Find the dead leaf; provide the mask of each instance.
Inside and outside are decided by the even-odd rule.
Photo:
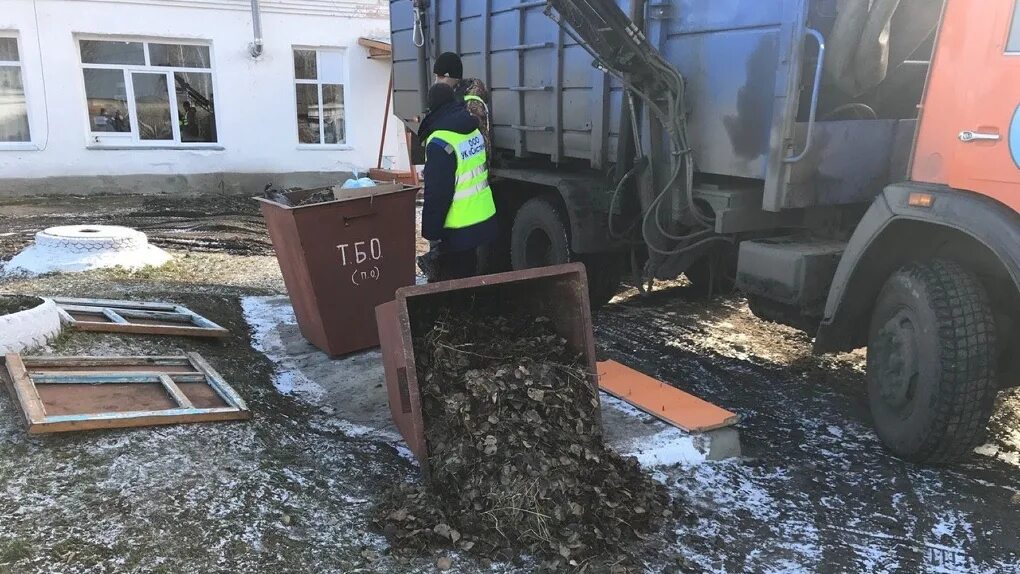
[[[667,496],[663,487],[654,482],[638,465],[606,448],[598,423],[598,401],[587,376],[584,356],[571,350],[549,320],[540,320],[526,310],[492,314],[490,306],[465,303],[428,311],[436,318],[412,326],[431,477],[428,485],[407,485],[388,505],[379,518],[393,547],[419,551],[451,547],[480,556],[511,558],[514,551],[530,554],[552,571],[607,571],[591,564],[621,564],[631,571],[640,572],[636,553],[643,535],[661,526]],[[446,556],[436,566],[451,568],[453,560]],[[533,535],[541,527],[542,541]]]
[[[439,558],[436,563],[438,569],[442,571],[446,571],[452,568],[453,562],[451,558],[443,556]]]

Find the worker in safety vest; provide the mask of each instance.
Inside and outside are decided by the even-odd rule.
[[[456,96],[464,101],[467,110],[476,120],[480,131],[485,141],[486,152],[489,158],[492,158],[491,135],[491,121],[488,104],[489,93],[485,84],[482,80],[475,78],[463,79],[463,64],[461,58],[454,52],[445,52],[438,57],[433,67],[436,83],[444,83],[453,88]]]
[[[428,92],[429,112],[420,125],[419,136],[425,143],[426,159],[424,170],[424,200],[421,228],[424,239],[440,242],[434,247],[437,273],[429,280],[446,280],[473,276],[479,271],[476,250],[492,241],[497,235],[496,209],[488,180],[487,157],[483,138],[476,121],[467,111],[463,101],[455,95],[453,88],[444,83],[436,83]]]

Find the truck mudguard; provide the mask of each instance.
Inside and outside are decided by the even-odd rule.
[[[845,351],[863,345],[860,335],[863,320],[865,328],[870,315],[870,307],[886,278],[862,270],[875,243],[894,222],[907,220],[930,223],[962,232],[987,247],[1007,271],[1016,288],[1020,290],[1020,214],[988,197],[939,185],[906,182],[888,186],[874,201],[856,228],[837,267],[827,300],[824,314],[814,345],[815,352]],[[933,202],[930,207],[911,206],[908,202],[912,193],[932,194]]]

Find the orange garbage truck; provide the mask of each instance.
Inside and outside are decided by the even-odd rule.
[[[413,134],[424,108],[432,61],[446,50],[461,54],[466,75],[488,85],[493,147],[490,172],[503,232],[486,259],[493,268],[526,268],[573,261],[586,263],[593,302],[608,301],[623,275],[630,273],[642,283],[684,275],[702,292],[740,289],[757,316],[791,325],[812,334],[818,353],[840,352],[867,346],[867,392],[877,434],[893,454],[918,463],[942,463],[960,459],[982,443],[998,391],[1020,383],[1020,0],[392,0],[395,111]]]

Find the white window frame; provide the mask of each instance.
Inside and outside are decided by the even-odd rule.
[[[223,150],[221,124],[218,110],[215,116],[217,142],[181,142],[180,136],[179,113],[174,72],[199,73],[210,73],[214,97],[220,93],[214,63],[216,59],[212,41],[163,37],[141,37],[88,34],[78,34],[73,37],[78,58],[79,76],[85,113],[86,148],[91,149],[185,149]],[[132,130],[128,132],[95,132],[88,111],[88,98],[85,88],[84,73],[85,69],[104,69],[121,70],[125,75],[125,91]],[[164,74],[167,80],[173,140],[140,140],[133,84],[133,73]],[[81,49],[81,40],[143,43],[144,64],[95,64],[82,62]],[[209,49],[210,68],[199,68],[164,66],[151,66],[149,48],[149,43],[203,46]]]
[[[294,135],[296,139],[298,149],[315,150],[352,150],[350,125],[349,121],[352,116],[349,105],[350,99],[349,85],[350,73],[349,51],[346,47],[332,46],[291,45],[291,68],[293,84],[292,91],[294,105],[292,119],[295,129]],[[323,52],[341,54],[344,69],[342,81],[344,100],[344,143],[324,143],[324,131],[322,90],[323,81],[319,75],[321,68],[320,56]],[[298,84],[317,85],[318,103],[320,112],[319,133],[320,143],[301,143],[300,138],[300,129],[297,122],[299,103],[297,97],[297,88]],[[298,50],[314,51],[316,55],[316,79],[298,79],[296,75],[297,71],[293,61],[293,53]]]
[[[20,69],[23,88],[25,94],[26,106],[30,136],[28,141],[12,142],[0,142],[0,151],[39,151],[39,146],[35,143],[37,137],[36,126],[33,120],[33,99],[24,64],[25,54],[19,31],[11,29],[0,29],[0,38],[13,38],[17,45],[19,61],[13,61],[1,60],[0,65],[5,67],[16,66]]]

